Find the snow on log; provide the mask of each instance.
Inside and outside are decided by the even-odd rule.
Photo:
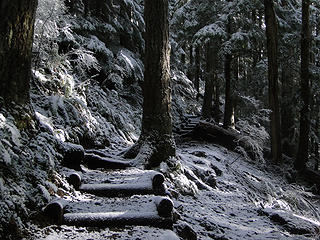
[[[43,210],[44,214],[49,217],[49,218],[53,220],[54,223],[61,224],[63,220],[64,208],[65,206],[63,202],[58,200],[57,200],[50,202]]]
[[[68,183],[72,185],[76,190],[79,190],[80,184],[81,186],[81,176],[77,173],[73,173],[71,174],[67,177],[67,179]]]
[[[158,192],[153,189],[152,185],[147,183],[142,183],[144,184],[82,184],[79,189],[81,191],[99,196],[108,197],[129,196],[136,195],[140,195],[157,194]]]
[[[129,212],[110,212],[100,213],[102,212],[96,213],[68,213],[64,214],[64,224],[69,225],[75,226],[90,227],[98,227],[121,226],[131,225],[148,226],[152,226],[162,228],[172,228],[173,223],[171,218],[166,218],[160,217],[157,213],[153,212]]]
[[[173,204],[172,200],[168,198],[158,197],[154,199],[154,201],[156,205],[159,216],[164,217],[172,217],[173,208]]]
[[[84,162],[88,167],[93,169],[97,168],[116,169],[124,169],[130,167],[132,167],[131,163],[127,161],[117,160],[111,159],[104,157],[99,156],[95,154],[87,153],[86,153],[84,157]]]
[[[255,159],[255,155],[256,156],[254,147],[248,142],[239,133],[232,129],[225,129],[215,124],[202,121],[200,121],[193,131],[193,136],[212,142],[219,144],[233,151],[234,150],[239,146],[241,146],[247,153],[250,157],[250,158]]]

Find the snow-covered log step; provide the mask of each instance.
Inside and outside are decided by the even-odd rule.
[[[162,228],[172,228],[173,222],[171,217],[163,218],[165,217],[160,217],[157,213],[153,212],[107,212],[101,213],[68,213],[64,214],[64,219],[63,223],[67,225],[87,227],[98,227],[121,226],[131,225],[148,226],[152,226]]]
[[[190,126],[195,126],[200,122],[198,121],[194,122],[192,121],[190,122],[189,122],[185,125]]]
[[[200,117],[199,115],[191,115],[187,114],[183,116],[187,119],[196,119]]]
[[[183,135],[191,133],[193,131],[193,127],[192,130],[189,130],[181,129],[179,132],[180,135]]]
[[[44,212],[54,223],[81,226],[92,226],[96,227],[101,226],[137,225],[150,225],[160,227],[171,228],[173,219],[173,202],[168,197],[161,197],[145,198],[139,199],[123,199],[119,202],[118,198],[113,204],[108,201],[100,203],[104,204],[95,205],[99,202],[69,202],[62,199],[51,202],[44,208]],[[110,212],[104,212],[107,208]]]
[[[90,153],[86,153],[84,156],[84,163],[90,168],[94,169],[98,168],[113,169],[124,169],[130,167],[132,167],[131,163],[127,161],[110,159],[111,158],[102,157],[95,154]]]
[[[195,124],[199,123],[200,119],[201,118],[196,118],[192,119],[188,119],[187,122],[189,124]]]
[[[46,206],[43,209],[44,214],[51,219],[54,223],[61,224],[63,220],[64,209],[66,205],[65,201],[61,200],[55,200],[51,202]]]
[[[195,126],[184,125],[183,127],[182,125],[182,131],[185,130],[193,131],[191,130],[193,130]]]
[[[146,195],[150,194],[159,195],[163,195],[165,194],[165,190],[164,186],[158,185],[160,186],[152,186],[151,184],[145,183],[141,184],[137,183],[133,184],[111,184],[108,183],[104,184],[82,184],[79,188],[79,190],[83,192],[90,193],[97,196],[110,197],[128,196],[137,195]]]

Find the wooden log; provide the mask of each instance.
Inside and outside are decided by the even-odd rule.
[[[155,200],[154,200],[157,207],[157,209],[159,216],[164,217],[172,217],[173,208],[174,206],[172,200],[168,198],[164,198],[158,197],[159,198],[155,198]]]
[[[110,157],[110,154],[108,153],[106,153],[98,149],[86,149],[85,152],[87,154],[92,154],[97,155],[101,157]]]
[[[67,213],[63,215],[64,219],[63,223],[67,225],[75,226],[88,227],[105,227],[116,226],[118,227],[130,225],[147,226],[153,226],[155,227],[172,229],[173,222],[172,218],[168,218],[160,217],[157,213],[153,212],[107,212],[103,213]]]
[[[157,174],[155,174],[152,179],[152,183],[153,191],[155,195],[165,195],[166,193],[166,189],[164,183],[165,178],[164,178],[163,174],[159,173]]]
[[[84,157],[84,163],[90,168],[94,169],[98,168],[113,169],[125,169],[129,167],[132,167],[132,164],[129,162],[128,161],[116,160],[104,157],[99,156],[95,154],[87,153],[86,153]]]
[[[155,192],[151,184],[82,184],[79,189],[81,191],[88,193],[90,193],[97,196],[108,197],[133,196],[131,195],[144,195],[155,194]]]
[[[93,184],[82,184],[79,188],[79,190],[85,192],[93,194],[98,196],[109,197],[125,196],[140,195],[151,195],[149,194],[158,195],[166,195],[166,189],[164,185],[164,178],[163,174],[159,173],[154,173],[151,177],[150,181],[145,181],[141,183],[123,183],[119,184],[113,183],[109,183],[99,184],[101,183]]]
[[[71,173],[73,174],[70,174],[67,178],[68,183],[72,185],[76,190],[79,190],[79,188],[81,184],[81,179],[82,181],[80,174],[76,173]]]
[[[154,187],[158,187],[162,185],[163,185],[163,184],[165,180],[164,176],[162,176],[164,175],[160,173],[156,173],[152,178],[152,186]]]
[[[183,125],[182,130],[192,131],[195,127],[193,126],[184,126]]]
[[[244,140],[242,135],[239,134],[239,133],[232,129],[225,129],[215,124],[202,121],[200,121],[198,125],[194,128],[193,132],[193,136],[199,138],[212,142],[219,144],[233,151],[234,150],[239,146],[241,146],[246,152],[250,158],[254,160],[256,155],[255,154],[255,150],[251,144],[245,140]]]
[[[57,224],[61,224],[63,220],[64,208],[65,206],[63,202],[58,200],[57,200],[50,202],[43,210],[44,214],[51,219],[52,219],[53,222]]]

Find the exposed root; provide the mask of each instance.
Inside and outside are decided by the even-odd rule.
[[[175,144],[173,138],[166,138],[164,137],[160,139],[155,137],[140,137],[140,139],[130,148],[124,153],[124,157],[128,159],[134,159],[133,162],[135,166],[144,166],[145,169],[149,169],[154,168],[160,166],[161,162],[166,162],[170,157],[174,157],[176,153],[175,152]]]

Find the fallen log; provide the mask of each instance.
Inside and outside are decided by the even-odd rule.
[[[246,152],[250,158],[254,160],[256,157],[256,151],[253,146],[252,144],[251,144],[245,139],[239,133],[232,129],[225,129],[215,124],[202,121],[200,121],[198,125],[193,129],[192,136],[194,137],[203,139],[223,146],[230,150],[234,151],[239,146],[243,148]]]
[[[155,202],[159,216],[164,217],[172,217],[173,208],[174,206],[172,200],[168,198],[162,198],[158,197],[160,198],[155,198]]]
[[[153,187],[157,187],[161,186],[164,182],[165,178],[164,178],[163,174],[159,173],[156,173],[152,178],[152,185]]]
[[[86,153],[84,156],[84,164],[86,164],[89,168],[94,169],[98,168],[115,169],[125,169],[129,167],[132,167],[132,164],[130,162],[121,160],[116,160],[105,157],[102,157],[95,154],[90,153]]]
[[[63,217],[65,205],[63,201],[55,200],[51,202],[45,207],[44,207],[43,211],[46,216],[50,218],[53,222],[57,224],[61,224],[63,221]]]
[[[68,183],[72,185],[76,190],[79,190],[79,188],[81,184],[81,180],[82,180],[80,175],[77,173],[73,173],[71,174],[67,177],[67,179]]]
[[[160,217],[157,213],[153,212],[107,212],[103,213],[68,213],[64,214],[63,224],[74,226],[89,227],[104,227],[117,226],[117,227],[129,225],[148,226],[152,226],[156,227],[172,229],[173,222],[172,218],[166,218]]]
[[[141,184],[111,184],[105,183],[107,184],[82,184],[79,188],[80,191],[92,194],[97,196],[108,197],[130,196],[135,195],[148,195],[152,194],[157,195],[164,195],[165,193],[165,188],[162,183],[162,185],[158,185],[154,187],[150,184],[146,183]]]

